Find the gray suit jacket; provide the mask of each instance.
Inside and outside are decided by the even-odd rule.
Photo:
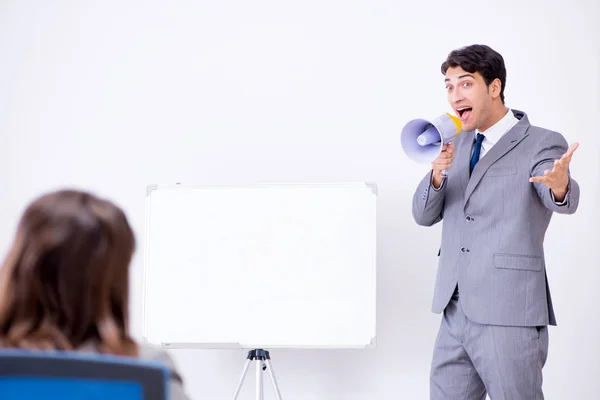
[[[177,369],[173,360],[165,350],[156,347],[145,345],[139,345],[139,358],[142,360],[147,360],[162,363],[171,373],[171,380],[169,390],[169,400],[190,400],[183,386],[183,380]],[[95,345],[91,342],[87,342],[79,348],[77,350],[81,352],[94,353],[98,352]]]
[[[421,181],[414,195],[412,207],[413,216],[418,225],[431,226],[443,220],[441,244],[432,311],[438,313],[443,312],[458,283],[462,307],[467,317],[476,323],[497,325],[528,326],[556,325],[545,267],[544,246],[545,233],[554,212],[568,214],[574,213],[578,206],[580,192],[578,183],[571,177],[567,196],[562,206],[555,203],[549,189],[544,184],[528,182],[531,176],[543,175],[545,169],[552,170],[554,160],[560,158],[569,148],[562,134],[531,125],[524,111],[512,110],[519,122],[496,143],[476,165],[470,177],[469,166],[475,132],[462,132],[455,140],[455,158],[442,187],[436,190],[431,186],[431,170]]]

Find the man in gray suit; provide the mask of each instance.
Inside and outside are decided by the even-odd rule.
[[[578,144],[569,147],[561,134],[532,125],[524,112],[507,108],[504,99],[506,72],[502,56],[488,46],[474,45],[452,51],[442,66],[450,104],[463,124],[463,130],[453,144],[447,145],[417,188],[413,200],[412,210],[415,221],[421,226],[431,226],[443,220],[441,244],[432,311],[444,314],[434,348],[430,380],[430,395],[432,400],[484,400],[487,393],[492,400],[542,400],[542,370],[548,354],[548,325],[556,325],[545,268],[544,237],[553,213],[573,214],[578,206],[580,190],[577,182],[570,176],[569,164]]]

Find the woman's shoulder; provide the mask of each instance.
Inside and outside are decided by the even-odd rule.
[[[160,363],[177,375],[176,379],[182,380],[177,372],[177,368],[173,359],[167,351],[157,346],[146,344],[138,344],[138,354],[137,358],[141,360]],[[99,353],[97,346],[92,342],[86,342],[76,349],[81,352]]]
[[[173,358],[166,350],[161,348],[157,346],[146,344],[138,344],[139,352],[138,357],[142,360],[150,361],[154,362],[158,362],[170,370],[173,375],[173,378],[179,381],[183,381],[179,373]]]
[[[143,361],[148,361],[161,364],[164,367],[169,370],[171,376],[170,381],[170,398],[173,400],[188,400],[191,398],[185,393],[183,379],[172,357],[165,349],[156,346],[140,343],[142,344],[138,344],[138,358]],[[92,343],[87,343],[78,349],[79,351],[88,352],[96,352],[96,348]]]
[[[166,368],[170,370],[171,378],[170,390],[171,390],[170,398],[174,400],[189,400],[189,397],[186,393],[183,386],[183,379],[171,355],[166,350],[159,347],[147,344],[139,344],[139,359],[162,363],[161,364]]]

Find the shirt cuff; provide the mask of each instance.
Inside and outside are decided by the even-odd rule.
[[[445,176],[443,177],[442,182],[438,188],[435,187],[433,183],[433,172],[431,175],[430,184],[431,188],[435,191],[440,191],[444,186],[447,179],[447,177]]]
[[[562,202],[557,202],[553,193],[551,189],[549,189],[551,198],[554,203],[559,206],[563,206],[567,204],[567,200],[571,189],[570,180],[569,181],[569,185],[568,183],[567,191],[564,198]]]

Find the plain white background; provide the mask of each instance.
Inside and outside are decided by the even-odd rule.
[[[430,118],[448,110],[440,64],[451,49],[473,43],[487,43],[503,54],[508,68],[507,105],[527,112],[532,123],[562,132],[568,141],[582,144],[572,160],[572,172],[583,188],[579,211],[573,216],[556,216],[549,229],[546,242],[549,277],[560,327],[550,329],[550,353],[544,376],[546,399],[592,399],[600,390],[599,258],[597,248],[599,165],[598,114],[600,110],[600,4],[593,0],[553,1],[453,3],[439,0],[407,3],[395,1],[177,1],[4,1],[0,5],[0,192],[0,252],[10,244],[16,221],[27,201],[46,190],[67,186],[89,189],[116,200],[128,214],[141,243],[132,267],[132,330],[140,338],[145,185],[149,183],[244,183],[278,181],[375,181],[379,187],[378,349],[371,350],[273,350],[273,364],[285,400],[326,400],[427,399],[429,361],[440,318],[430,312],[440,228],[418,228],[411,218],[410,206],[413,190],[429,166],[412,163],[401,153],[399,133],[404,123],[415,117]],[[245,352],[232,350],[173,351],[193,399],[230,399],[244,363]],[[194,318],[194,309],[219,304],[189,304],[189,318]],[[253,399],[253,374],[243,393]],[[267,399],[274,398],[267,385]]]

